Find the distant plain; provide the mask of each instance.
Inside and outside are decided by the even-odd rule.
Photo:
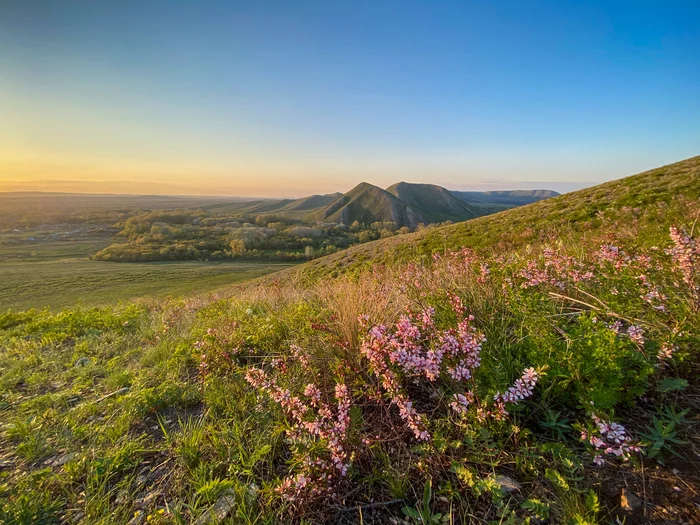
[[[52,309],[58,309],[79,303],[87,306],[109,304],[144,297],[175,297],[213,291],[231,284],[260,276],[289,267],[290,263],[236,261],[232,262],[178,261],[169,262],[121,264],[88,260],[90,255],[112,243],[111,238],[94,238],[16,245],[0,245],[0,310],[48,307]]]

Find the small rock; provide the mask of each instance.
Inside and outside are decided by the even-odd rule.
[[[247,492],[250,497],[257,497],[258,494],[260,489],[259,488],[255,483],[251,483],[248,487],[248,488]]]
[[[116,500],[115,498],[115,503],[120,506],[124,504],[128,501],[129,492],[126,490],[120,490],[117,495]]]
[[[145,475],[142,474],[138,476],[135,481],[136,485],[139,486],[143,485],[148,481],[148,477]]]
[[[498,475],[493,478],[495,482],[499,485],[501,491],[505,493],[511,493],[521,490],[521,485],[517,481],[513,479],[508,476],[502,475]]]
[[[620,508],[626,512],[633,512],[642,508],[642,501],[630,490],[626,488],[622,488],[620,495]]]
[[[233,509],[235,504],[235,493],[231,490],[227,490],[222,495],[210,508],[195,521],[193,525],[202,525],[219,524],[228,516]]]
[[[111,397],[112,397],[125,394],[129,392],[130,391],[130,387],[125,387],[118,390],[101,397],[94,402],[98,403]]]
[[[153,491],[145,496],[134,501],[134,507],[142,509],[147,509],[152,506],[155,501],[160,495],[160,491]]]
[[[91,364],[91,360],[84,356],[77,359],[74,364],[74,367],[85,367],[90,365]]]
[[[78,452],[68,452],[67,454],[63,454],[60,458],[58,458],[51,463],[51,466],[56,467],[60,467],[64,465],[70,461],[72,461],[78,457]]]

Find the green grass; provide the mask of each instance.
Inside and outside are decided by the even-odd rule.
[[[692,272],[680,264],[667,228],[670,223],[691,231],[698,214],[698,160],[473,222],[422,232],[405,242],[378,243],[230,290],[217,301],[155,300],[95,308],[0,313],[0,524],[124,524],[136,515],[157,525],[193,523],[224,495],[236,504],[224,523],[387,523],[391,517],[414,523],[526,524],[694,523],[700,483],[697,473],[698,350],[700,346],[700,252],[691,255]],[[207,281],[194,281],[204,268],[232,268],[225,264],[107,264],[80,259],[85,244],[61,262],[59,246],[48,247],[55,257],[0,262],[4,272],[37,276],[35,287],[47,287],[52,275],[65,266],[55,290],[66,300],[83,281],[114,279],[121,293],[143,293],[149,285],[170,293],[180,285],[201,292]],[[483,334],[480,364],[466,380],[453,378],[450,353],[432,380],[389,358],[393,347],[428,356],[454,334],[463,316],[455,296],[473,317],[467,324],[471,334]],[[645,458],[634,451],[626,462],[608,453],[605,466],[593,464],[593,443],[581,439],[581,433],[600,435],[591,415],[624,424],[634,443],[664,454]],[[541,375],[530,397],[506,406],[509,414],[498,419],[496,392],[504,392],[531,366]],[[409,313],[420,335],[381,343],[369,326],[384,324],[393,335],[401,315]],[[396,407],[408,399],[431,438],[423,442]],[[649,504],[631,514],[618,509],[621,489],[636,493]],[[309,481],[296,501],[282,498],[278,489],[303,473]],[[345,427],[328,434],[328,424],[340,421],[343,384],[351,403]],[[595,254],[603,241],[620,247],[629,257],[610,260]],[[340,443],[350,468],[344,477],[329,460]],[[484,253],[459,252],[433,260],[425,255],[466,244]],[[474,398],[463,414],[456,413],[450,403],[459,392]],[[422,321],[426,307],[434,308],[433,321]],[[367,314],[371,325],[360,325],[359,314]],[[513,493],[500,488],[506,476]],[[643,331],[643,342],[630,337]],[[134,279],[145,271],[143,285]],[[532,275],[547,275],[533,284]]]
[[[93,261],[86,258],[112,241],[88,240],[40,242],[29,245],[0,245],[0,312],[9,308],[16,309],[47,307],[55,309],[79,304],[90,305],[114,304],[119,301],[145,297],[177,297],[197,293],[211,291],[289,267],[291,264],[262,262],[206,262],[186,261],[155,263],[134,263],[124,264]]]
[[[31,263],[45,261],[55,261],[64,259],[87,258],[115,241],[110,237],[97,237],[85,239],[76,239],[56,241],[36,242],[25,241],[21,244],[0,244],[0,265],[6,262],[14,262]],[[0,243],[5,239],[0,234]],[[29,237],[32,233],[27,233],[23,237]]]

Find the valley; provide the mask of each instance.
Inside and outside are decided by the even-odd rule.
[[[370,185],[361,185],[348,193],[273,201],[220,197],[184,197],[21,193],[0,193],[0,283],[0,310],[49,307],[55,309],[80,303],[86,306],[113,304],[142,297],[179,297],[195,293],[208,293],[225,286],[257,277],[377,239],[405,235],[418,229],[433,228],[441,221],[464,220],[486,211],[474,211],[447,190],[435,186],[400,183],[385,191]],[[508,205],[513,206],[544,196],[526,191],[525,199]],[[490,196],[481,196],[482,202],[491,203]],[[379,200],[372,200],[371,194],[383,195]]]

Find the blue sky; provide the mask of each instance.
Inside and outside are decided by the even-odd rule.
[[[138,1],[11,0],[0,5],[0,151],[0,188],[41,187],[71,181],[91,190],[106,180],[137,192],[146,187],[167,193],[217,193],[282,196],[346,190],[363,180],[385,186],[400,180],[432,182],[455,188],[549,187],[563,191],[623,176],[700,153],[700,2],[453,1]]]

